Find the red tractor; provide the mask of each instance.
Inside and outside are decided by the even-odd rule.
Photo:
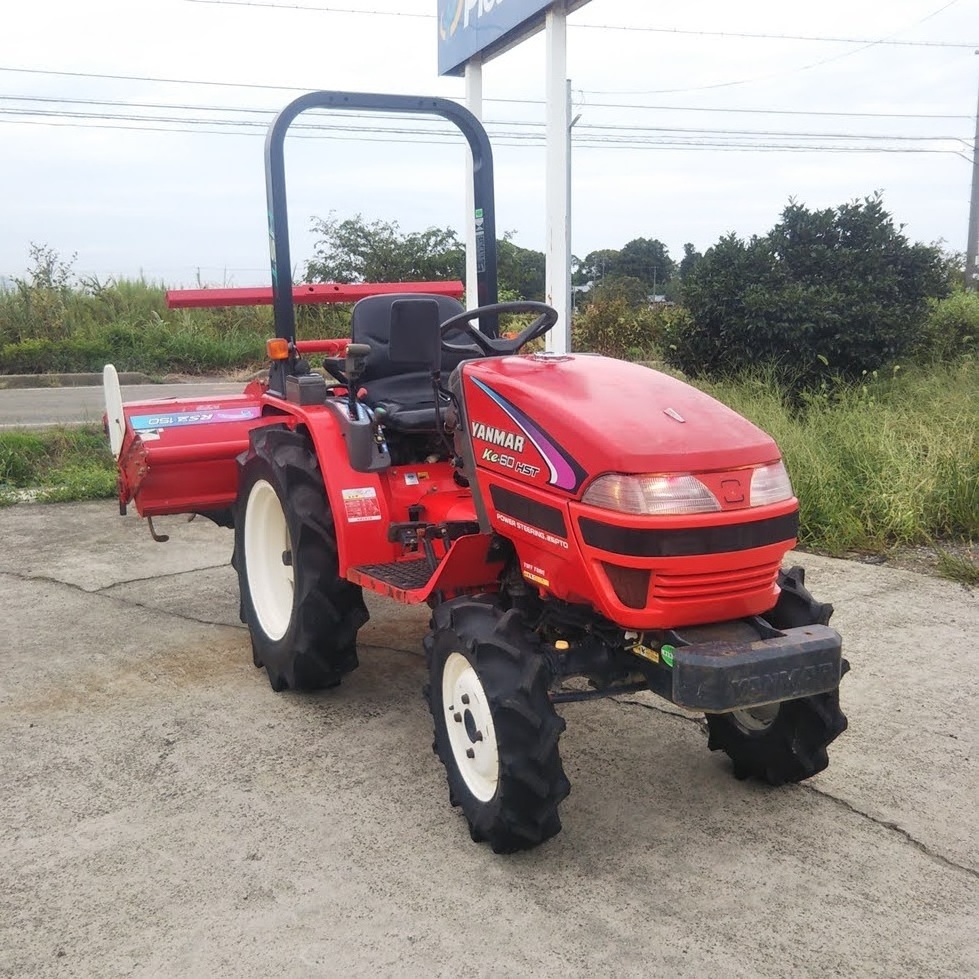
[[[196,512],[234,529],[233,564],[239,576],[241,618],[249,628],[255,665],[264,668],[274,690],[329,688],[357,666],[357,631],[368,619],[364,587],[403,603],[431,605],[426,696],[434,721],[434,748],[446,769],[450,802],[464,812],[473,838],[502,853],[533,847],[560,831],[559,805],[570,791],[557,746],[565,724],[554,704],[645,689],[687,709],[706,712],[710,748],[731,756],[735,775],[780,784],[806,779],[827,767],[827,747],[846,727],[837,690],[847,667],[830,613],[805,590],[802,569],[780,569],[797,536],[798,505],[775,442],[749,422],[693,387],[644,367],[594,355],[520,352],[555,325],[557,312],[539,302],[497,303],[492,155],[485,132],[470,112],[447,100],[320,92],[295,100],[274,120],[265,143],[276,333],[268,383],[253,382],[239,396],[122,405],[112,367],[107,368],[107,424],[118,459],[120,508],[133,501],[142,516]],[[282,153],[286,130],[300,111],[320,107],[436,114],[457,124],[473,150],[480,307],[468,311],[442,287],[292,286]],[[371,293],[353,306],[350,341],[302,341],[295,338],[295,302],[325,291],[342,300],[359,291]],[[516,312],[534,317],[513,339],[499,337],[498,316]],[[323,374],[310,368],[313,354],[326,354]]]

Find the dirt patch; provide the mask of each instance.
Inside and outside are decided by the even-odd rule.
[[[3,706],[9,716],[27,715],[36,720],[42,715],[65,713],[77,714],[93,710],[103,710],[112,704],[124,701],[157,702],[167,693],[191,687],[202,689],[229,689],[237,679],[250,677],[251,668],[244,665],[243,650],[248,641],[239,635],[209,638],[206,644],[160,649],[147,659],[130,662],[110,672],[103,666],[82,669],[72,675],[70,681],[39,687],[23,700],[14,700]]]
[[[908,545],[896,546],[882,553],[847,552],[840,557],[866,564],[887,566],[951,580],[960,580],[964,584],[971,584],[961,579],[969,574],[969,568],[974,569],[974,577],[979,579],[979,543],[947,540],[925,545]]]

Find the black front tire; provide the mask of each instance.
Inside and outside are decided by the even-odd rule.
[[[239,577],[241,619],[249,628],[255,665],[265,668],[273,690],[315,690],[337,685],[343,675],[357,667],[356,632],[370,618],[359,587],[339,577],[335,528],[317,457],[307,436],[275,425],[252,431],[250,449],[239,458],[239,489],[235,512],[235,546],[233,562]]]
[[[723,750],[732,760],[736,779],[753,777],[776,786],[804,780],[824,770],[829,764],[827,746],[847,729],[847,717],[841,712],[838,688],[829,692],[757,708],[707,716],[710,751]],[[787,629],[816,624],[828,625],[833,609],[832,605],[816,601],[805,586],[805,572],[800,566],[779,572],[780,597],[777,604],[765,617],[775,629]],[[849,664],[843,659],[841,678],[849,669]]]
[[[732,759],[735,778],[742,779],[753,777],[775,786],[802,781],[824,770],[829,764],[827,746],[847,729],[847,719],[840,709],[838,690],[785,702],[770,707],[722,714],[707,714],[710,751],[722,750]]]
[[[504,611],[480,600],[459,600],[437,608],[434,614],[434,631],[428,646],[430,681],[427,693],[435,731],[433,748],[446,769],[451,805],[461,807],[475,842],[489,842],[495,853],[509,853],[532,848],[557,834],[562,829],[557,807],[571,790],[557,749],[565,724],[548,697],[549,674],[532,633],[524,628],[517,610]]]

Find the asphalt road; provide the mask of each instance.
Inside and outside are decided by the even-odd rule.
[[[100,423],[104,409],[103,391],[101,385],[94,386],[22,388],[0,389],[0,428],[34,428],[83,422]],[[243,382],[210,381],[169,384],[146,384],[123,386],[122,393],[124,402],[183,397],[206,397],[216,395],[241,393],[245,386]]]
[[[737,977],[974,977],[979,975],[979,726],[979,601],[974,590],[907,572],[806,556],[810,585],[819,598],[834,601],[852,668],[842,692],[851,727],[831,748],[831,768],[805,784],[776,790],[732,779],[727,759],[708,752],[701,723],[646,695],[562,707],[569,726],[560,747],[574,789],[561,808],[564,832],[533,852],[502,858],[471,842],[462,817],[449,806],[443,773],[432,752],[420,642],[429,613],[374,599],[372,622],[361,632],[361,666],[339,689],[316,695],[275,694],[251,661],[248,638],[239,624],[228,534],[201,520],[162,519],[170,544],[153,544],[144,525],[105,503],[0,509],[0,746],[0,975],[22,977],[595,976]]]

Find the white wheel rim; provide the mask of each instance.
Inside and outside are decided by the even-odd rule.
[[[294,594],[294,569],[292,565],[292,546],[284,513],[276,491],[266,480],[259,480],[252,487],[246,504],[244,531],[245,569],[251,603],[263,632],[272,640],[279,640],[284,636],[292,619]]]
[[[753,734],[765,731],[773,724],[779,712],[780,705],[775,703],[742,710],[736,710],[732,712],[732,718],[736,724],[748,733]]]
[[[481,802],[488,802],[496,793],[499,780],[499,755],[493,720],[484,690],[475,669],[463,655],[454,651],[447,658],[442,675],[442,702],[451,750],[457,767],[471,793]]]

